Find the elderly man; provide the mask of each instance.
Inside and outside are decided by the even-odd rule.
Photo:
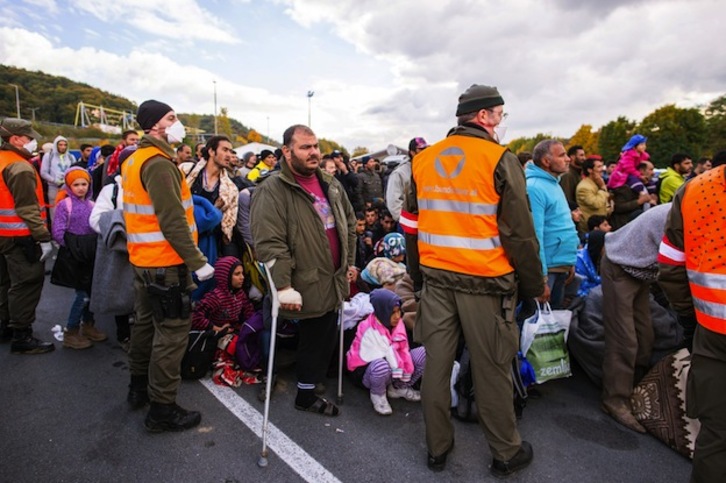
[[[0,337],[4,340],[12,339],[10,351],[16,354],[41,354],[54,350],[54,344],[40,341],[33,336],[32,325],[35,320],[35,312],[40,299],[44,280],[44,262],[52,253],[51,236],[47,226],[41,179],[29,161],[37,146],[38,133],[33,130],[30,122],[24,120],[5,118],[0,125],[0,135],[2,142],[0,149],[0,227]]]
[[[525,173],[527,184],[527,192],[530,200],[535,229],[539,243],[539,251],[542,268],[549,289],[552,308],[562,308],[565,295],[565,286],[573,282],[579,240],[570,209],[564,194],[558,184],[558,177],[568,170],[569,158],[561,142],[550,139],[539,142],[533,150],[533,163],[527,166]]]
[[[400,221],[406,232],[409,269],[420,300],[413,336],[426,347],[427,365],[421,389],[428,451],[428,467],[433,471],[443,471],[447,457],[454,445],[454,430],[451,420],[450,377],[459,339],[462,334],[470,352],[476,403],[492,457],[491,473],[499,477],[508,476],[530,464],[534,454],[531,445],[519,437],[512,400],[511,364],[519,347],[519,334],[514,317],[517,295],[528,298],[545,295],[546,289],[540,269],[538,246],[526,195],[524,176],[517,157],[495,141],[495,128],[504,119],[503,99],[495,87],[474,84],[459,97],[457,109],[458,126],[450,130],[447,137],[418,154],[412,166],[412,181]]]
[[[333,176],[319,169],[321,156],[317,138],[309,126],[293,125],[284,132],[282,153],[284,157],[280,171],[271,175],[256,188],[251,207],[251,227],[257,258],[270,267],[280,304],[280,317],[298,320],[299,340],[297,351],[297,394],[294,405],[295,409],[328,416],[337,416],[341,411],[335,404],[315,394],[315,385],[323,382],[336,343],[337,311],[349,292],[349,282],[355,279],[357,272],[354,265],[356,237],[354,212],[342,186]]]
[[[139,106],[136,119],[145,133],[137,149],[122,165],[123,210],[126,226],[129,257],[135,273],[136,321],[131,334],[129,361],[131,378],[127,400],[133,410],[151,404],[143,425],[151,432],[188,430],[201,422],[200,412],[186,410],[175,403],[180,382],[181,361],[188,342],[188,333],[191,325],[189,292],[195,287],[189,271],[193,271],[201,281],[211,278],[215,272],[196,245],[197,237],[191,192],[173,161],[175,155],[170,143],[180,143],[185,136],[184,128],[171,107],[159,101],[147,100]]]

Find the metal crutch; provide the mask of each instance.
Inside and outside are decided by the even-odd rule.
[[[344,305],[344,301],[342,301],[338,312],[338,321],[340,337],[339,338],[338,384],[338,389],[336,401],[337,405],[343,405],[343,374],[344,342],[343,312]]]
[[[269,408],[271,396],[273,371],[276,343],[276,336],[279,308],[280,306],[277,292],[270,270],[274,264],[274,260],[263,264],[267,278],[268,286],[272,302],[271,312],[272,318],[271,329],[270,348],[268,360],[267,379],[266,384],[264,410],[262,429],[262,450],[257,463],[259,467],[267,467],[268,463],[268,455],[267,440],[269,429]]]

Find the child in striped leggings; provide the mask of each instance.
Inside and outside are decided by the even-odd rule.
[[[396,294],[386,289],[377,289],[370,293],[370,300],[375,312],[359,324],[354,342],[347,354],[347,365],[355,384],[370,389],[370,398],[375,411],[381,415],[389,415],[393,412],[387,398],[404,398],[409,401],[420,401],[420,393],[411,386],[422,376],[425,364],[425,349],[421,347],[410,350],[405,326],[402,322],[401,299]]]

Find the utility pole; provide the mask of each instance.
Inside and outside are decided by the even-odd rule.
[[[307,92],[308,104],[308,127],[311,127],[311,100],[314,94],[314,91],[309,91]]]
[[[16,100],[16,104],[17,118],[19,119],[21,118],[20,111],[19,91],[19,86],[15,84],[8,84],[15,88]]]
[[[35,107],[33,108],[28,108],[31,112],[31,122],[34,123],[35,123],[36,117],[35,112],[41,108]]]
[[[217,97],[216,84],[216,80],[213,80],[214,88],[214,132],[215,136],[218,135],[218,128],[217,109]]]
[[[270,119],[268,115],[267,118],[267,139],[269,143],[270,137]]]

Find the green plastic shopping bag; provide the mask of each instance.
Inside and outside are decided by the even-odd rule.
[[[534,369],[536,382],[540,384],[550,380],[571,376],[569,353],[567,349],[567,340],[572,313],[568,310],[552,310],[548,302],[542,306],[538,303],[536,313],[524,322],[521,333],[521,350]]]

